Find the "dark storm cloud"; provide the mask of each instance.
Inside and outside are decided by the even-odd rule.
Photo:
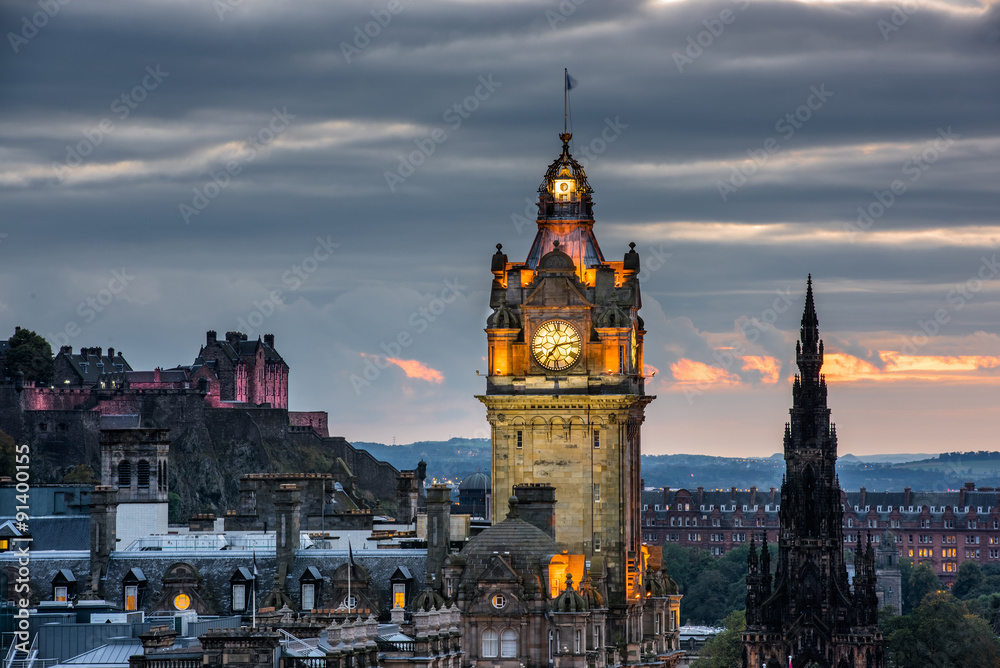
[[[189,361],[205,329],[234,329],[278,289],[284,297],[266,323],[289,346],[296,399],[355,416],[354,429],[379,421],[381,404],[412,406],[407,422],[429,438],[435,421],[479,425],[474,369],[480,364],[488,258],[498,241],[513,260],[525,255],[534,230],[516,225],[559,145],[563,66],[580,81],[572,97],[574,153],[585,160],[595,195],[599,237],[607,258],[618,259],[635,240],[647,264],[663,248],[673,254],[644,283],[650,327],[647,359],[664,370],[681,357],[711,363],[714,344],[739,334],[738,323],[764,313],[779,291],[791,291],[796,304],[765,328],[755,350],[788,361],[784,334],[796,331],[805,274],[815,273],[823,325],[837,331],[844,351],[869,351],[860,334],[907,330],[941,306],[953,284],[967,280],[997,244],[999,6],[925,4],[893,29],[889,3],[711,2],[464,3],[403,1],[399,13],[388,13],[389,2],[220,2],[69,2],[14,53],[9,40],[38,9],[37,2],[6,3],[0,15],[4,54],[0,61],[0,234],[0,334],[17,323],[55,334],[81,318],[77,308],[125,264],[137,276],[127,292],[85,325],[73,345],[97,345],[111,339],[134,353],[136,368]],[[444,373],[443,385],[405,377],[398,367],[387,368],[358,395],[349,378],[410,324],[409,317],[455,278],[469,288],[402,353]],[[993,286],[976,294],[946,329],[949,336],[969,336],[992,325]],[[293,291],[286,276],[312,252],[321,238],[340,247]],[[895,180],[907,186],[871,223],[859,223],[859,210],[875,212]],[[786,226],[752,238],[708,224]],[[948,127],[959,138],[914,166]],[[410,175],[400,163],[430,145]],[[741,169],[752,173],[730,193],[725,187]],[[266,132],[277,112],[288,119],[280,131]],[[385,174],[402,177],[391,190]]]

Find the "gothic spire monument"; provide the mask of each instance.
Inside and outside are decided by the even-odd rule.
[[[560,548],[583,556],[595,585],[605,591],[609,609],[608,637],[638,653],[645,623],[657,637],[667,629],[668,620],[644,619],[644,585],[650,553],[641,543],[640,510],[640,431],[646,405],[655,398],[644,393],[643,358],[644,323],[640,315],[639,256],[632,243],[620,261],[607,260],[594,234],[593,192],[583,168],[570,153],[571,133],[563,132],[561,153],[549,166],[538,189],[537,233],[524,262],[510,262],[499,244],[492,260],[491,314],[487,319],[486,394],[477,398],[485,404],[491,429],[492,460],[491,471],[493,504],[506,502],[516,485],[546,484],[555,487],[554,538]],[[566,588],[565,575],[547,582],[548,595],[555,596]],[[504,509],[493,507],[493,518],[502,518]],[[583,581],[578,572],[573,581]]]
[[[882,636],[878,628],[874,554],[870,534],[865,542],[860,535],[856,535],[853,586],[849,583],[844,548],[842,496],[836,471],[837,437],[827,404],[827,385],[821,372],[824,350],[819,330],[810,274],[796,355],[799,372],[795,377],[790,422],[785,424],[784,451],[786,474],[781,487],[780,524],[777,564],[772,578],[766,534],[759,560],[755,542],[751,542],[746,602],[747,625],[743,636],[745,668],[789,665],[798,668],[815,665],[821,668],[883,668]]]

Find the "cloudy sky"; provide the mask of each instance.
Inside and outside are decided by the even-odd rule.
[[[6,1],[0,18],[0,334],[29,326],[57,345],[117,347],[137,370],[191,363],[208,329],[272,333],[290,366],[292,408],[329,411],[332,431],[353,440],[392,442],[487,435],[481,393],[490,256],[499,242],[513,261],[525,257],[535,229],[522,218],[547,166],[559,154],[564,66],[579,83],[571,94],[574,154],[584,160],[593,187],[598,236],[606,257],[619,260],[633,240],[642,256],[648,391],[656,395],[643,429],[644,452],[766,455],[780,450],[806,275],[812,273],[842,454],[996,449],[1000,359],[1000,3],[988,0],[643,2],[375,0],[371,2],[250,0]]]

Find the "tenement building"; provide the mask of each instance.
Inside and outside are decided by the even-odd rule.
[[[650,553],[642,544],[640,521],[640,434],[646,406],[655,398],[644,393],[643,356],[644,329],[639,282],[640,260],[633,243],[620,262],[606,259],[594,234],[592,190],[582,166],[570,155],[571,134],[563,133],[561,154],[549,167],[538,190],[537,233],[524,262],[510,262],[499,244],[492,260],[491,314],[487,321],[487,382],[485,395],[478,397],[485,405],[491,429],[492,517],[500,519],[511,493],[536,495],[533,485],[552,486],[554,499],[534,498],[531,505],[554,504],[546,533],[566,555],[564,569],[549,567],[543,591],[562,606],[596,605],[587,588],[597,591],[606,611],[604,635],[585,634],[582,654],[596,642],[600,665],[632,661],[669,647],[664,638],[670,631],[667,618],[659,619],[646,602],[650,577],[663,586],[662,572],[651,569]],[[564,639],[563,643],[571,654],[578,642]],[[488,530],[476,540],[487,541]]]
[[[784,445],[786,476],[780,491],[778,551],[776,567],[772,574],[766,539],[762,544],[759,560],[755,540],[751,537],[748,564],[746,607],[746,629],[743,635],[745,668],[786,665],[796,668],[879,668],[883,667],[882,636],[878,627],[878,599],[876,589],[875,554],[870,532],[858,529],[853,589],[850,584],[844,554],[843,503],[836,473],[837,437],[827,404],[827,386],[821,373],[823,354],[810,277],[796,354],[799,374],[795,376],[790,422],[785,424]]]
[[[982,564],[1000,564],[1000,490],[993,487],[976,487],[975,482],[967,482],[960,490],[917,492],[908,487],[901,491],[870,492],[865,489],[841,492],[843,542],[845,550],[851,555],[858,545],[858,531],[872,534],[872,540],[879,548],[888,530],[893,538],[898,557],[930,566],[948,586],[953,584],[961,562],[970,560]],[[643,540],[650,545],[676,544],[709,550],[713,556],[720,556],[754,538],[759,544],[767,533],[768,541],[778,540],[780,499],[774,487],[766,492],[753,487],[748,489],[708,490],[700,487],[694,490],[665,488],[645,491],[643,495],[642,526]]]

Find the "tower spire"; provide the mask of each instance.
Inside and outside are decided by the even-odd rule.
[[[823,363],[823,343],[819,336],[819,325],[815,307],[812,285],[811,274],[808,274],[807,289],[804,310],[801,322],[800,335],[799,341],[796,347],[796,359],[800,372],[803,385],[819,384],[820,380],[819,374]]]

